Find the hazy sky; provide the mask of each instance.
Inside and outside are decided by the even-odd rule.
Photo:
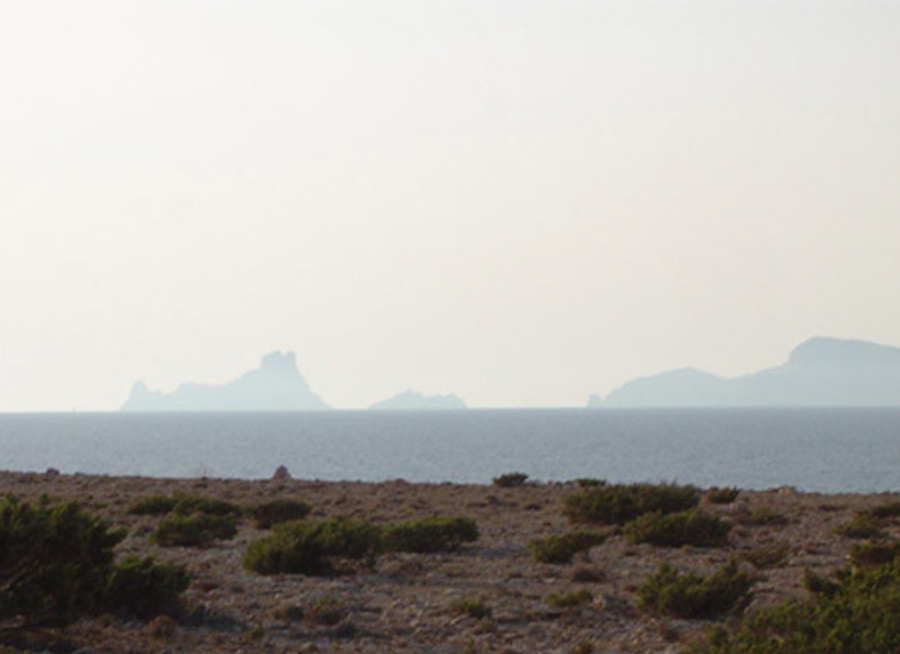
[[[456,392],[472,406],[575,406],[634,377],[688,364],[730,376],[779,364],[794,345],[816,334],[900,343],[900,2],[855,0],[614,0],[178,0],[0,1],[0,411],[117,409],[137,378],[162,391],[185,381],[221,383],[251,368],[272,349],[293,350],[310,385],[333,407],[359,408],[411,387],[428,394]]]

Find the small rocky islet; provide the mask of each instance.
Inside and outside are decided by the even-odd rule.
[[[666,563],[678,570],[708,574],[733,561],[755,578],[749,610],[808,595],[803,579],[809,572],[826,575],[845,565],[855,541],[842,528],[869,509],[897,501],[897,495],[813,494],[790,488],[732,492],[728,502],[701,490],[699,509],[729,524],[726,543],[716,547],[662,547],[634,541],[616,527],[599,527],[607,537],[564,563],[538,563],[528,544],[578,529],[564,514],[565,499],[583,491],[587,482],[537,483],[509,474],[504,485],[422,484],[396,480],[377,483],[300,480],[283,470],[269,480],[171,479],[16,472],[0,472],[0,493],[29,501],[46,496],[51,502],[70,501],[127,533],[116,549],[117,556],[152,556],[158,561],[184,565],[192,578],[176,613],[143,620],[103,615],[83,618],[52,631],[54,640],[33,650],[109,653],[164,652],[388,652],[615,653],[678,652],[704,635],[710,620],[678,618],[647,609],[639,600],[639,588]],[[312,509],[306,521],[340,517],[387,525],[438,516],[466,516],[478,523],[478,539],[453,551],[432,553],[391,552],[347,565],[332,575],[258,574],[244,569],[243,560],[249,544],[269,534],[248,518],[240,518],[236,535],[197,547],[160,545],[152,537],[161,517],[135,514],[132,507],[149,497],[180,495],[217,499],[247,508],[277,499],[302,501]]]

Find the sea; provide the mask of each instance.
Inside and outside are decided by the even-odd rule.
[[[338,411],[279,413],[0,413],[0,470],[118,475],[181,478],[214,478],[268,479],[283,464],[295,479],[477,483],[486,484],[503,473],[522,472],[535,482],[554,482],[582,478],[604,479],[611,482],[665,481],[697,485],[762,489],[787,486],[823,493],[900,491],[900,408],[820,409],[475,409],[451,411]]]

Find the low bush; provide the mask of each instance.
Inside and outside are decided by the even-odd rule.
[[[564,594],[551,594],[545,600],[548,605],[554,608],[563,609],[567,609],[589,604],[593,601],[594,597],[592,592],[587,589],[580,589],[570,593]]]
[[[850,522],[838,525],[833,528],[833,532],[837,535],[844,537],[858,539],[884,539],[884,529],[892,518],[900,517],[900,502],[891,502],[856,512]]]
[[[607,535],[599,532],[585,531],[572,531],[567,533],[537,539],[533,539],[528,542],[528,547],[534,560],[540,563],[563,564],[570,563],[574,555],[603,543],[607,539]]]
[[[350,612],[346,602],[341,599],[329,594],[325,594],[307,604],[303,612],[304,619],[311,624],[319,626],[332,626],[336,625],[349,616]]]
[[[199,495],[187,495],[175,494],[175,504],[173,510],[174,514],[187,515],[197,513],[201,513],[214,516],[232,516],[237,517],[242,514],[242,510],[240,506],[231,502]]]
[[[333,518],[317,521],[295,521],[275,525],[271,534],[250,543],[243,559],[244,569],[266,575],[285,573],[298,573],[310,575],[324,575],[334,572],[339,561],[365,559],[375,555],[381,549],[381,531],[376,525],[344,518]]]
[[[896,542],[876,541],[867,542],[854,544],[851,548],[849,555],[850,562],[855,566],[860,567],[868,567],[888,564],[898,560],[900,557],[900,543]]]
[[[598,524],[623,524],[641,515],[652,512],[671,513],[682,511],[695,507],[699,501],[699,492],[695,487],[670,484],[641,484],[630,484],[605,485],[582,488],[581,492],[565,497],[563,513],[573,523]]]
[[[862,512],[856,514],[850,522],[835,526],[832,530],[835,534],[846,538],[865,539],[879,538],[883,536],[884,520],[869,512]]]
[[[487,606],[483,600],[479,599],[464,598],[456,600],[451,604],[451,608],[457,612],[479,620],[490,618],[492,614],[492,610]]]
[[[0,621],[18,617],[26,625],[64,624],[81,616],[112,610],[123,611],[142,616],[152,615],[174,600],[187,586],[189,580],[183,570],[162,566],[146,560],[136,563],[131,558],[115,564],[113,549],[125,535],[119,531],[112,531],[107,523],[84,512],[74,503],[51,504],[45,499],[33,504],[20,502],[17,498],[9,496],[0,501]],[[124,581],[138,588],[134,592],[123,589]]]
[[[717,504],[730,504],[736,500],[740,492],[739,488],[720,488],[712,487],[706,493],[706,498],[710,503]]]
[[[603,581],[606,577],[605,573],[601,570],[597,568],[586,566],[576,566],[571,571],[569,577],[572,582],[583,583],[598,583]]]
[[[204,547],[211,545],[215,540],[227,540],[233,538],[237,532],[236,518],[232,515],[212,515],[205,513],[196,513],[185,515],[176,513],[161,520],[150,536],[151,542],[166,547],[171,546]]]
[[[269,529],[276,524],[304,519],[311,511],[310,505],[296,500],[286,499],[274,499],[250,507],[247,511],[258,529]]]
[[[813,595],[830,595],[837,591],[837,583],[831,578],[817,574],[808,567],[804,569],[803,584],[806,589]]]
[[[233,503],[200,495],[195,495],[180,493],[175,493],[171,496],[155,495],[141,499],[130,508],[130,513],[137,515],[165,515],[171,513],[182,515],[189,515],[195,513],[204,513],[210,515],[223,516],[228,515],[239,516],[242,512],[241,508]]]
[[[705,641],[693,646],[693,654],[881,654],[900,651],[900,622],[896,619],[900,606],[900,566],[893,564],[853,571],[846,569],[836,572],[832,579],[809,585],[816,591],[810,600],[793,600],[748,614],[735,624],[716,628]]]
[[[176,501],[174,497],[161,495],[153,495],[139,500],[129,508],[129,513],[136,515],[151,515],[158,516],[167,514],[173,511]]]
[[[783,566],[787,561],[790,551],[789,544],[782,542],[766,544],[740,554],[741,559],[748,562],[758,569],[765,569]]]
[[[165,613],[173,608],[178,597],[190,585],[190,578],[184,566],[158,563],[151,557],[141,559],[134,557],[127,557],[114,565],[108,579],[104,595],[104,604],[108,612],[143,618]]]
[[[524,485],[527,481],[529,476],[526,473],[514,472],[500,475],[492,480],[493,485],[500,487],[516,487]]]
[[[770,507],[766,506],[761,506],[753,509],[745,513],[736,514],[734,519],[741,524],[747,526],[783,526],[789,524],[789,519],[783,514],[774,510]]]
[[[667,563],[660,564],[658,570],[637,590],[641,608],[677,618],[692,619],[715,619],[744,609],[752,597],[751,589],[756,580],[754,576],[739,570],[737,564],[732,561],[710,575],[705,576],[690,572],[682,573]]]
[[[594,478],[578,478],[574,480],[577,485],[581,488],[591,488],[603,486],[607,486],[607,482],[605,480]]]
[[[860,513],[864,515],[869,515],[877,519],[886,520],[891,518],[900,517],[900,501],[895,501],[869,508]]]
[[[447,517],[435,516],[429,518],[410,521],[386,527],[383,531],[383,546],[387,551],[425,553],[456,551],[463,543],[472,542],[478,539],[479,533],[475,520],[468,517]]]
[[[105,522],[83,512],[75,502],[51,505],[45,497],[35,504],[21,502],[13,496],[8,496],[0,502],[0,619],[21,616],[29,623],[65,623],[82,614],[93,612],[101,602],[106,580],[114,558],[113,549],[122,539],[123,533],[111,531]]]
[[[709,515],[696,509],[665,515],[658,512],[645,514],[626,524],[623,530],[625,537],[633,544],[646,543],[657,546],[668,547],[678,547],[689,545],[700,547],[720,547],[727,544],[730,524],[715,516]]]

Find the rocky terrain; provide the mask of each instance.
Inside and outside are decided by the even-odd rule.
[[[733,525],[727,548],[667,548],[629,544],[618,534],[564,565],[535,564],[527,546],[528,540],[570,530],[561,510],[564,496],[578,491],[577,484],[527,484],[515,487],[439,484],[324,482],[282,478],[257,481],[206,479],[160,479],[48,474],[0,472],[0,491],[28,499],[46,495],[52,500],[76,500],[87,510],[129,531],[117,551],[186,564],[193,578],[180,613],[140,622],[106,616],[84,619],[54,634],[55,643],[44,642],[39,649],[116,653],[161,652],[407,652],[445,654],[464,652],[531,653],[622,653],[675,652],[702,633],[707,624],[696,620],[677,620],[641,611],[634,590],[665,561],[682,570],[708,571],[737,556],[742,566],[760,574],[753,601],[756,605],[804,595],[803,569],[826,572],[845,563],[852,541],[833,534],[833,526],[848,522],[857,510],[898,499],[894,496],[822,495],[786,488],[742,493],[729,505],[702,503],[702,509],[727,518]],[[207,495],[247,506],[274,498],[295,498],[313,505],[312,517],[349,516],[385,523],[435,515],[467,515],[478,521],[480,539],[449,554],[387,554],[336,577],[281,575],[267,577],[245,571],[240,563],[248,543],[266,533],[244,520],[235,538],[202,548],[152,546],[148,537],[159,518],[133,515],[128,511],[141,497],[178,492]],[[556,608],[547,601],[552,594],[567,595],[584,587],[593,599],[571,608]],[[780,564],[757,569],[747,561],[750,553],[781,549],[786,553]],[[489,615],[476,617],[459,609],[464,601],[488,609]]]

